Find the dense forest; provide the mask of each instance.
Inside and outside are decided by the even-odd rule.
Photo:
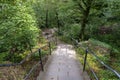
[[[14,57],[18,58],[18,55],[22,54],[27,51],[29,50],[31,51],[36,45],[45,43],[43,39],[42,32],[45,29],[52,28],[56,28],[57,30],[56,34],[57,34],[59,39],[63,41],[71,44],[71,37],[80,43],[84,43],[85,45],[92,45],[91,48],[95,49],[96,52],[101,50],[100,49],[106,50],[105,54],[104,52],[99,53],[98,56],[108,64],[114,68],[116,70],[120,72],[120,58],[119,60],[120,54],[120,0],[0,0],[0,63],[1,63],[14,55]],[[107,76],[108,77],[103,76],[108,72],[101,71],[100,76],[100,80],[108,80],[109,78],[109,74],[105,76]],[[77,48],[76,51],[82,53],[83,51]],[[15,62],[21,61],[23,57],[21,57],[21,59],[19,55],[20,60],[14,61]],[[110,73],[110,75],[112,75],[111,80],[115,77]],[[88,43],[86,44],[83,42],[88,41]],[[97,50],[96,50],[95,46],[97,46]],[[96,68],[96,73],[100,71],[98,70],[97,72]],[[113,63],[115,64],[110,64]]]

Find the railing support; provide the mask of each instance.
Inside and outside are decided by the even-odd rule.
[[[85,53],[84,64],[83,69],[83,73],[85,71],[87,59],[88,49],[86,49]]]
[[[42,71],[44,71],[43,63],[42,60],[41,49],[39,49],[39,55],[41,67]]]
[[[51,43],[49,41],[49,46],[50,54],[51,56]]]
[[[56,41],[55,40],[56,44],[57,46],[57,36],[55,37]]]

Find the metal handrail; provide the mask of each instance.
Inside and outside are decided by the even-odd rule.
[[[85,53],[85,57],[81,57],[85,60],[84,61],[83,73],[85,70],[86,65],[87,65],[92,73],[96,80],[99,80],[97,75],[94,71],[90,66],[88,62],[87,63],[87,58],[88,50],[87,50],[83,47],[82,47],[85,51],[86,55]],[[70,37],[72,38],[70,39],[74,41],[76,45],[74,46],[78,48],[80,46],[78,42],[78,40],[77,42],[74,38]]]
[[[30,69],[28,73],[24,76],[23,80],[27,80],[36,67],[40,64],[41,66],[42,71],[44,71],[44,67],[42,61],[43,60],[42,55],[41,49],[42,49],[47,46],[49,47],[49,52],[51,56],[51,51],[52,53],[51,48],[52,50],[51,45],[51,41],[49,41],[48,44],[45,45],[39,48],[32,48],[34,49],[38,49],[36,51],[32,52],[26,56],[23,60],[18,63],[4,64],[0,64],[0,67],[6,67],[15,66],[22,65],[27,59],[31,57],[31,55],[36,53],[38,50],[39,54],[39,57],[40,59],[38,63]],[[56,42],[55,45],[57,45],[57,40],[56,38],[54,42]]]
[[[47,46],[49,47],[50,51],[49,50],[51,56],[51,45],[49,41],[48,44],[38,49],[39,55],[39,59],[40,59],[38,63],[30,69],[30,70],[26,75],[24,78],[24,80],[27,80],[28,79],[30,75],[36,67],[40,64],[41,66],[41,70],[44,71],[44,68],[42,60],[41,48],[43,48]]]
[[[87,62],[86,61],[87,65],[94,76],[96,80],[99,80],[97,75]]]
[[[101,60],[100,60],[98,56],[96,55],[95,54],[90,48],[85,48],[87,49],[84,48],[86,51],[85,50],[86,54],[85,56],[87,59],[87,54],[90,52],[99,62],[100,63],[104,66],[109,70],[112,72],[120,79],[120,74],[118,72],[107,65]],[[87,62],[87,60],[88,59],[84,60],[84,65],[83,72],[85,69],[86,62],[87,64],[91,70],[91,71],[96,79],[97,80],[99,80],[95,72],[92,70]],[[76,43],[74,44],[78,44],[74,46],[78,47],[79,44],[75,39],[71,38],[71,40],[72,40]],[[83,46],[82,45],[82,47],[83,47]]]
[[[48,44],[39,48],[34,48],[32,49],[37,49],[37,50],[33,52],[31,51],[32,52],[28,54],[23,60],[18,63],[4,64],[0,64],[0,67],[4,67],[17,66],[23,64],[27,59],[31,57],[31,55],[35,54],[38,50],[39,54],[39,59],[40,59],[38,63],[31,68],[28,73],[24,76],[23,80],[27,80],[30,76],[31,74],[38,65],[40,64],[41,66],[42,72],[44,70],[42,60],[46,60],[42,58],[46,58],[41,56],[43,55],[42,54],[41,49],[47,46],[49,47],[49,52],[51,56],[51,51],[52,53],[51,48],[52,47],[50,42],[53,42],[51,41],[56,42],[55,44],[57,45],[57,37],[55,35],[55,41],[51,40],[48,40]],[[51,36],[47,36],[47,39],[53,37],[53,35]]]
[[[104,66],[111,71],[117,76],[118,76],[119,80],[120,78],[120,74],[118,72],[107,65],[101,60],[99,58],[93,51],[89,49],[90,52],[99,62],[100,63]]]
[[[96,58],[99,62],[100,63],[104,66],[111,71],[120,79],[120,74],[116,71],[107,65],[102,61],[101,61],[97,55],[93,54],[93,51],[92,53],[90,49],[86,48],[83,49],[85,49],[85,53],[87,54],[85,54],[86,60],[84,60],[84,66],[83,71],[84,71],[86,63],[87,63],[87,64],[89,67],[91,71],[96,79],[97,80],[99,80],[95,72],[92,70],[87,62],[87,56],[86,56],[88,53],[89,52],[91,52],[93,56],[96,57]],[[74,44],[77,48],[79,45],[79,44],[77,40],[71,37],[70,38],[70,39],[76,43]],[[64,32],[63,30],[62,32]],[[82,47],[83,47],[83,46],[82,45]],[[88,52],[86,52],[86,51],[87,51]]]
[[[45,48],[43,47],[49,46],[50,50],[50,55],[51,53],[51,46],[49,41],[49,44],[46,45],[39,48],[37,49],[39,50],[34,51],[36,52],[31,53],[28,55],[27,56],[27,57],[22,60],[22,61],[18,63],[8,64],[0,64],[0,67],[4,67],[17,66],[22,64],[30,57],[32,57],[30,56],[38,51],[39,53],[39,57],[40,59],[38,63],[30,69],[30,70],[25,76],[23,79],[23,80],[27,80],[28,79],[30,75],[36,67],[40,64],[41,66],[42,71],[44,71],[44,67],[42,62],[42,58],[41,51],[40,49]]]
[[[27,80],[30,75],[33,71],[40,63],[39,62],[34,66],[33,66],[31,70],[28,72],[24,78],[24,80]]]
[[[29,57],[32,57],[30,56],[38,51],[39,50],[34,51],[34,52],[27,55],[23,60],[18,63],[6,64],[0,64],[0,67],[7,67],[20,65],[24,63]],[[40,50],[42,48],[46,47],[48,44],[46,45],[41,47],[40,46]],[[39,49],[39,48],[36,48],[38,49]]]

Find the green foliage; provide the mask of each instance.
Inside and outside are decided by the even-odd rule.
[[[5,52],[1,53],[0,54],[0,63],[3,63],[5,59],[3,58],[7,55],[9,55]]]
[[[33,10],[34,8],[36,19],[37,17],[37,24],[39,28],[41,28],[45,27],[45,11],[46,13],[45,9],[45,5],[44,1],[36,1],[36,3],[34,3]]]
[[[91,66],[89,67],[93,69],[100,80],[107,80],[105,79],[112,80],[118,80],[118,79],[114,73],[107,69],[99,63],[98,62],[95,57],[91,56],[91,54],[88,54],[87,61],[87,63]],[[78,48],[80,49],[77,49],[77,53],[80,55],[79,58],[80,62],[83,64],[84,64],[84,60],[85,52],[82,48]],[[90,70],[88,66],[86,66],[86,70],[88,73],[91,79],[94,79],[94,77],[92,73],[91,74]],[[103,62],[107,63],[108,59],[107,57],[99,56],[99,57]],[[120,63],[116,64],[116,65],[120,65],[118,64]],[[117,69],[116,67],[115,69]]]
[[[120,43],[119,43],[120,41],[118,40],[120,40],[118,36],[118,33],[120,36],[119,21],[119,17],[117,16],[120,16],[119,11],[120,13],[120,8],[119,10],[120,5],[120,1],[108,0],[102,1],[104,0],[99,0],[101,1],[95,1],[93,6],[92,6],[90,15],[89,16],[89,20],[88,25],[86,29],[87,36],[89,34],[90,37],[93,38],[94,38],[107,43],[111,45],[116,48],[119,48]],[[112,29],[112,31],[110,33],[106,34],[100,34],[105,32],[100,31],[100,29],[104,27],[105,28]],[[106,32],[108,32],[107,29]]]
[[[119,37],[118,37],[120,33],[119,29],[119,25],[118,24],[116,25],[111,25],[114,26],[110,28],[112,28],[112,31],[108,34],[103,34],[105,35],[101,34],[95,34],[93,31],[92,36],[92,37],[99,40],[103,42],[105,42],[111,45],[115,48],[118,48],[119,51],[120,42],[119,44],[120,40]],[[95,30],[98,31],[100,30]]]
[[[71,24],[64,26],[66,27],[61,28],[62,31],[61,32],[62,36],[61,34],[61,39],[66,42],[70,43],[71,42],[71,38],[78,39],[79,30],[80,28],[79,24],[72,24],[70,25]]]
[[[4,2],[1,4],[0,5],[2,7],[0,17],[0,24],[1,22],[0,27],[0,52],[6,51],[15,52],[20,52],[25,50],[28,49],[36,44],[38,35],[38,30],[36,26],[36,21],[34,16],[34,12],[32,8],[32,7],[25,2],[19,1],[15,1],[14,5],[13,3],[8,3],[12,1],[6,1],[8,2]]]
[[[108,70],[100,70],[99,74],[100,73],[102,73],[97,75],[101,77],[100,80],[107,80],[105,79],[109,80],[118,80],[118,78],[116,78],[116,77],[113,73]],[[104,74],[104,75],[103,76],[103,74]],[[110,78],[111,76],[111,79]]]
[[[104,47],[106,48],[110,48],[111,46],[103,42],[93,39],[89,39],[90,43],[92,43],[94,45]]]
[[[18,63],[23,60],[22,56],[21,56],[17,54],[11,54],[13,55],[9,54],[3,57],[4,59],[4,61],[9,61],[14,63]]]
[[[32,55],[31,59],[38,60],[40,60],[40,57],[39,52],[36,52],[36,53]],[[48,53],[49,55],[49,49],[47,50],[41,50],[41,53],[43,59]]]

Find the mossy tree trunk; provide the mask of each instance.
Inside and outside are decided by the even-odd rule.
[[[80,32],[79,37],[80,40],[77,41],[84,40],[85,36],[85,31],[86,25],[88,21],[88,19],[90,12],[91,7],[93,0],[81,0],[79,4],[79,7],[82,12],[83,18],[82,19]],[[84,5],[84,6],[81,4],[82,2]]]

